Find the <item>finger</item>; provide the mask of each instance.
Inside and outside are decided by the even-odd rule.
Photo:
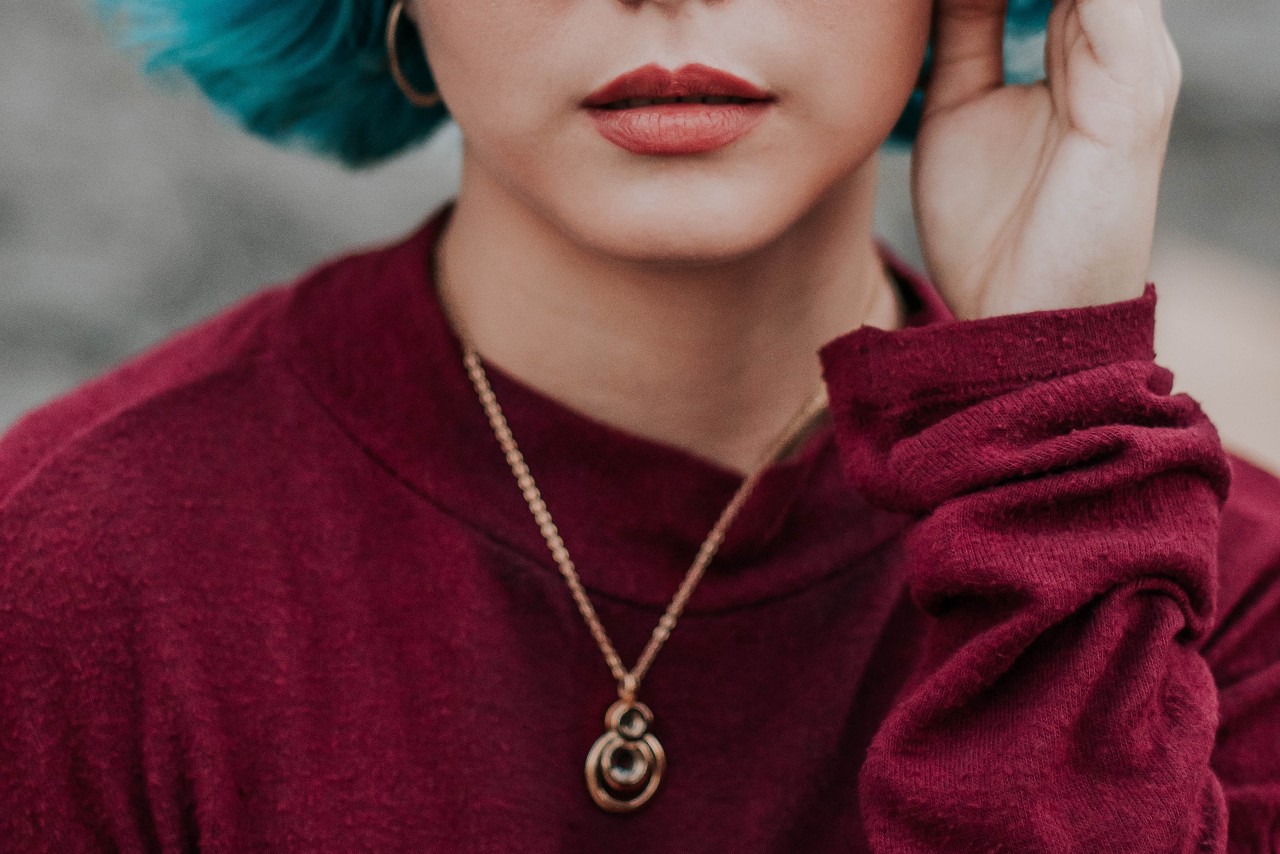
[[[1151,19],[1151,0],[1076,0],[1079,23],[1096,59],[1114,76],[1127,82],[1145,78],[1149,72],[1151,37],[1154,23]]]
[[[1047,46],[1050,92],[1058,115],[1076,131],[1096,143],[1114,149],[1164,151],[1180,82],[1180,69],[1175,50],[1163,20],[1161,0],[1060,0],[1050,18]]]
[[[1003,44],[1007,0],[936,0],[934,16],[933,59],[924,107],[925,114],[949,109],[969,101],[1003,85]]]
[[[1113,86],[1116,98],[1129,103],[1137,116],[1160,123],[1171,114],[1180,81],[1179,64],[1163,18],[1160,0],[1074,0],[1076,14],[1070,17],[1079,36],[1074,40],[1083,48],[1072,52],[1067,61],[1096,64]]]

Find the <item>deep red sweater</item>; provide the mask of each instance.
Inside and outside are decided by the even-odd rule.
[[[589,800],[581,767],[617,689],[541,539],[476,399],[431,284],[425,259],[449,206],[405,242],[337,260],[289,285],[261,292],[27,416],[0,443],[0,849],[5,851],[946,852],[1262,852],[1280,847],[1280,481],[1223,453],[1212,425],[1152,359],[1154,287],[1135,301],[956,323],[928,283],[893,260],[912,310],[909,329],[852,331],[821,350],[836,420],[765,476],[640,689],[670,760],[658,795],[636,814],[605,814]],[[713,463],[598,423],[491,368],[492,383],[605,626],[632,665],[738,478]]]

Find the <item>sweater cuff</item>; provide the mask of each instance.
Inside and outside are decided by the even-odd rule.
[[[854,402],[879,408],[976,397],[987,398],[1034,383],[1117,362],[1154,360],[1155,284],[1147,282],[1143,295],[1129,300],[1088,307],[1029,312],[969,320],[943,322],[888,331],[866,325],[833,340],[818,351],[834,411],[847,410]]]

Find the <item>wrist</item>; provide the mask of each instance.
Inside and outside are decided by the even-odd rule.
[[[1106,305],[1135,299],[1142,297],[1151,281],[1143,275],[1120,280],[1103,282],[1095,279],[1078,285],[1064,286],[1058,285],[1041,289],[1011,289],[976,305],[961,307],[955,312],[957,319],[972,320],[1033,312],[1075,309]]]

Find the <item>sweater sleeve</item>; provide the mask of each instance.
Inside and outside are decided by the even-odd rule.
[[[1172,374],[1153,362],[1155,287],[1149,283],[1142,298],[1100,306],[1013,315],[887,331],[865,327],[827,344],[822,353],[843,467],[853,484],[879,505],[918,516],[906,542],[910,598],[930,618],[919,665],[871,744],[860,778],[860,806],[873,852],[1227,852],[1229,804],[1210,763],[1220,714],[1214,677],[1197,648],[1214,621],[1220,512],[1232,475],[1214,427],[1190,397],[1171,393]],[[1280,727],[1274,712],[1245,736],[1275,740]],[[1275,815],[1274,807],[1253,803],[1239,817]],[[1233,840],[1252,831],[1233,827]]]

